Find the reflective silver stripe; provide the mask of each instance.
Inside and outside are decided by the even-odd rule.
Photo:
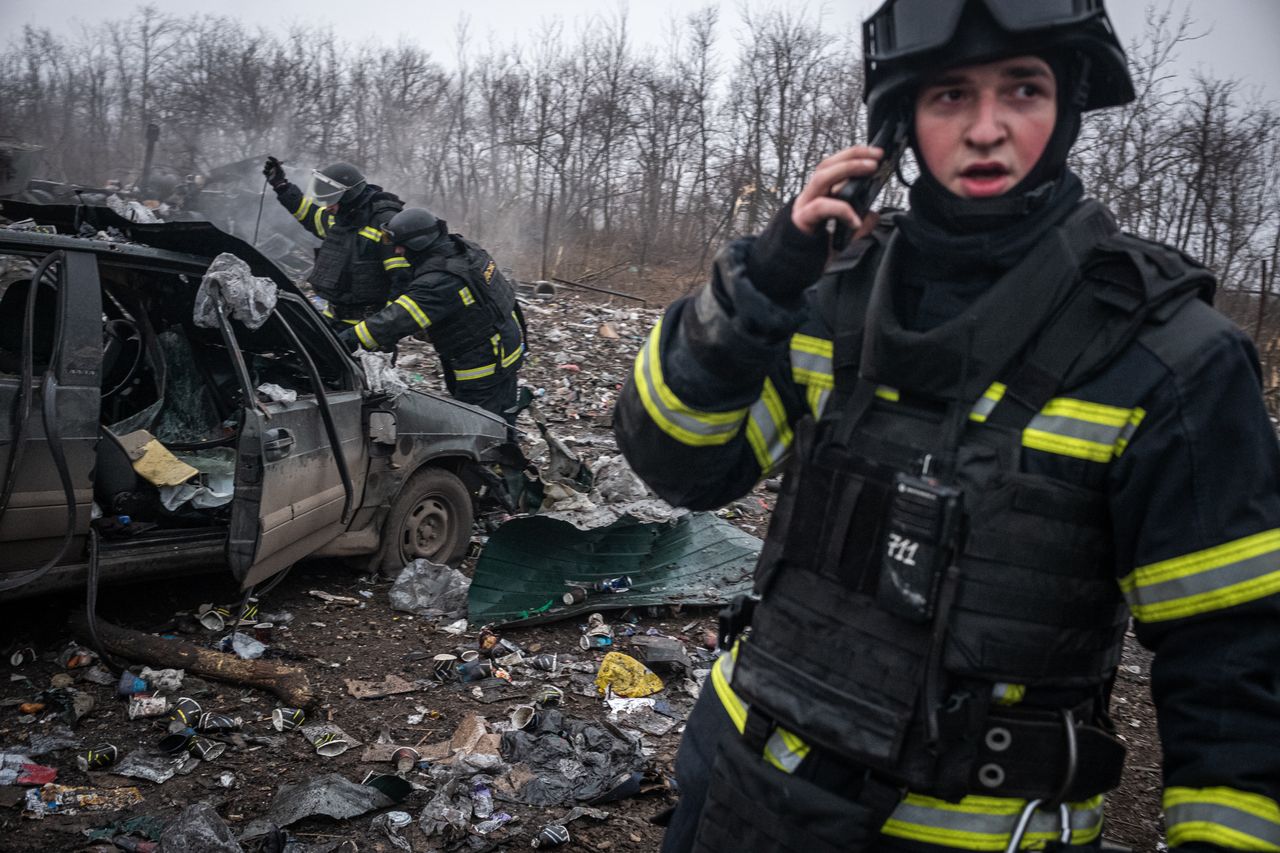
[[[1200,841],[1228,849],[1280,851],[1280,804],[1266,796],[1225,788],[1194,789],[1174,787],[1166,790],[1164,800],[1169,844],[1175,846]]]
[[[303,197],[303,198],[299,205],[298,209],[294,212],[293,216],[300,222],[304,220],[312,204],[312,200],[308,197]]]
[[[459,381],[467,381],[482,378],[493,375],[496,371],[496,363],[492,363],[478,367],[462,370],[455,370],[455,378]]]
[[[774,766],[787,773],[793,773],[809,752],[809,748],[800,738],[781,728],[776,728],[767,741],[764,750],[764,758]],[[741,733],[750,706],[734,692],[731,686],[735,660],[731,653],[718,658],[711,678],[716,691],[735,726]]]
[[[781,398],[771,380],[766,378],[760,399],[751,408],[746,430],[746,434],[762,473],[767,475],[781,465],[792,442],[793,436]]]
[[[1026,801],[1021,799],[978,796],[967,796],[956,804],[911,793],[895,810],[881,831],[884,835],[930,844],[967,850],[1002,851],[1006,847]],[[1071,844],[1086,844],[1097,838],[1101,833],[1103,813],[1102,796],[1084,802],[1069,805]],[[1024,838],[1024,846],[1055,840],[1061,835],[1058,813],[1037,810],[1033,814]]]
[[[1054,398],[1031,421],[1023,433],[1023,444],[1026,448],[1102,463],[1108,463],[1123,452],[1131,436],[1145,416],[1145,411],[1139,408],[1129,409],[1067,398]]]
[[[431,320],[415,301],[406,294],[401,294],[394,302],[407,312],[416,324],[421,328],[431,325]]]
[[[653,421],[662,431],[683,444],[694,446],[704,446],[726,444],[738,434],[747,415],[746,408],[725,412],[701,412],[686,406],[664,382],[658,346],[661,330],[660,320],[637,356],[633,374],[634,381],[644,407]]]
[[[834,383],[831,358],[792,348],[791,353],[791,363],[793,376],[795,383],[825,388],[832,388]]]
[[[996,382],[991,385],[978,400],[973,407],[970,414],[970,419],[980,423],[986,420],[1002,398],[1007,389],[1003,383]]]
[[[1207,549],[1138,568],[1120,580],[1120,587],[1135,617],[1144,622],[1164,621],[1222,609],[1280,592],[1280,529],[1273,529]]]

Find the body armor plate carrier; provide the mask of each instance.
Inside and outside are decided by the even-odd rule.
[[[454,357],[484,343],[501,330],[516,310],[515,291],[489,254],[480,246],[455,234],[449,234],[456,252],[446,255],[434,255],[415,264],[415,274],[420,276],[434,272],[446,272],[465,281],[480,311],[465,310],[448,316],[428,329],[430,339],[435,347],[448,357]]]
[[[1020,470],[1022,428],[1058,390],[1078,386],[1100,370],[1149,323],[1213,288],[1211,277],[1170,250],[1119,234],[1102,206],[1086,201],[973,306],[972,314],[923,333],[901,330],[890,306],[897,235],[887,232],[844,271],[823,309],[848,325],[835,328],[835,392],[817,423],[807,418],[798,425],[789,469],[757,568],[751,632],[741,642],[732,684],[756,715],[910,790],[953,800],[970,793],[1080,800],[1116,785],[1124,750],[1108,732],[1104,702],[1119,656],[1128,615],[1116,581],[1105,493]],[[998,682],[1059,689],[1088,698],[1074,708],[1022,711],[992,706],[992,690]],[[976,403],[995,380],[1008,388],[985,418],[970,417]],[[875,405],[878,384],[902,390],[899,404]],[[1064,779],[1068,740],[1074,757]]]
[[[310,283],[317,293],[331,302],[343,305],[383,307],[389,298],[389,282],[376,242],[360,235],[361,222],[367,223],[387,220],[404,206],[397,198],[374,198],[369,203],[369,215],[356,217],[353,224],[334,223],[325,234],[324,240],[317,252],[315,266],[309,278]]]

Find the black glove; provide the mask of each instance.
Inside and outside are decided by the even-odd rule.
[[[274,156],[269,156],[265,162],[262,172],[273,189],[277,189],[286,182],[285,172],[282,166],[281,161]]]
[[[343,328],[338,334],[337,338],[340,344],[350,353],[354,354],[363,348],[356,333],[354,327]]]
[[[792,203],[788,203],[781,208],[751,246],[747,260],[746,273],[756,289],[780,305],[793,306],[799,301],[804,291],[820,278],[827,262],[828,248],[828,235],[824,232],[808,236],[800,231],[791,220]]]

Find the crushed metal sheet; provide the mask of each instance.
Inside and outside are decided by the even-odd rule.
[[[760,540],[707,513],[695,513],[665,524],[642,522],[625,516],[607,527],[583,531],[562,520],[537,516],[515,518],[500,526],[490,538],[476,566],[469,594],[469,619],[474,623],[546,623],[588,612],[664,604],[720,606],[750,588],[752,572],[761,547]],[[631,578],[631,588],[624,592],[595,592],[592,584],[621,576]],[[588,593],[582,602],[566,604],[562,596],[574,586],[583,586]]]

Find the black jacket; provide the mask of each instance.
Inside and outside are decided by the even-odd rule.
[[[1130,606],[1138,639],[1155,652],[1151,681],[1164,751],[1165,806],[1170,846],[1207,843],[1242,849],[1280,843],[1280,490],[1280,449],[1260,394],[1260,373],[1254,346],[1231,322],[1200,301],[1191,300],[1160,324],[1148,327],[1099,373],[1049,402],[1023,434],[1021,468],[1108,494],[1115,547],[1115,577]],[[675,302],[649,337],[617,404],[615,427],[620,447],[638,474],[670,503],[695,508],[715,508],[746,494],[759,479],[781,470],[798,419],[822,411],[832,392],[833,327],[825,311],[838,276],[828,273],[801,303],[785,307],[763,296],[747,275],[751,238],[730,244],[716,260],[711,281],[695,294]],[[988,803],[952,806],[910,796],[884,831],[899,837],[963,847],[938,835],[912,834],[929,811],[947,820],[1009,813]],[[882,387],[879,404],[892,405],[896,390]]]

